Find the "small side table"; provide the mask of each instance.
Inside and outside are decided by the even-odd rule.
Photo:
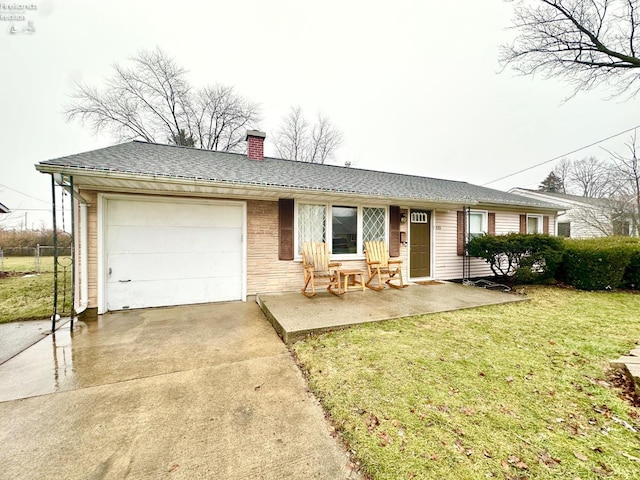
[[[364,293],[365,289],[365,283],[363,279],[364,271],[357,269],[337,269],[338,279],[338,287],[341,291],[340,294],[346,293],[351,290],[361,289]]]

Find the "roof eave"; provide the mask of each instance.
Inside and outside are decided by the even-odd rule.
[[[317,188],[308,188],[262,183],[253,183],[214,180],[185,177],[177,177],[141,174],[136,173],[89,169],[69,166],[61,166],[45,164],[36,164],[35,169],[42,173],[68,175],[128,181],[151,182],[160,182],[168,184],[185,185],[215,188],[250,190],[257,192],[268,190],[273,193],[277,193],[284,198],[291,198],[301,195],[327,195],[342,196],[357,199],[384,199],[385,203],[389,203],[413,206],[419,204],[433,204],[434,208],[438,207],[449,208],[462,205],[475,206],[479,203],[473,200],[461,199],[452,200],[440,199],[429,199],[418,197],[408,197],[364,194],[355,192]]]
[[[215,189],[242,190],[256,193],[267,190],[284,198],[292,198],[298,196],[331,195],[365,200],[370,199],[384,199],[386,203],[410,206],[429,205],[435,208],[449,208],[465,206],[471,207],[498,208],[512,207],[529,211],[557,212],[566,208],[550,205],[537,205],[515,202],[487,202],[468,198],[446,199],[383,195],[373,195],[354,192],[319,188],[290,186],[262,183],[253,183],[213,180],[201,178],[164,176],[117,171],[91,169],[78,167],[53,165],[40,163],[35,165],[36,170],[42,173],[80,176],[84,177],[105,179],[117,181],[161,182],[166,184],[183,185]]]

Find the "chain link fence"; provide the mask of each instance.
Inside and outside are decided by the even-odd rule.
[[[35,247],[10,247],[0,248],[0,272],[33,272],[37,273],[53,271],[54,246],[42,245],[38,245]],[[71,246],[59,246],[57,249],[59,260],[58,264],[70,262],[71,250]]]

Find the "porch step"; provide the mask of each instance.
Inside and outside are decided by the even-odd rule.
[[[627,355],[622,356],[616,360],[610,361],[610,365],[615,368],[621,369],[633,382],[635,390],[635,394],[640,397],[640,347],[634,349]]]

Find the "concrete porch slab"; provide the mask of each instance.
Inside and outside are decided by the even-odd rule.
[[[351,291],[338,298],[325,290],[318,290],[316,297],[308,298],[297,292],[257,295],[256,300],[269,320],[285,343],[292,343],[301,339],[306,335],[359,324],[397,318],[498,304],[523,301],[527,297],[452,283],[445,282],[426,285],[411,284],[403,289],[386,288],[381,291]]]

